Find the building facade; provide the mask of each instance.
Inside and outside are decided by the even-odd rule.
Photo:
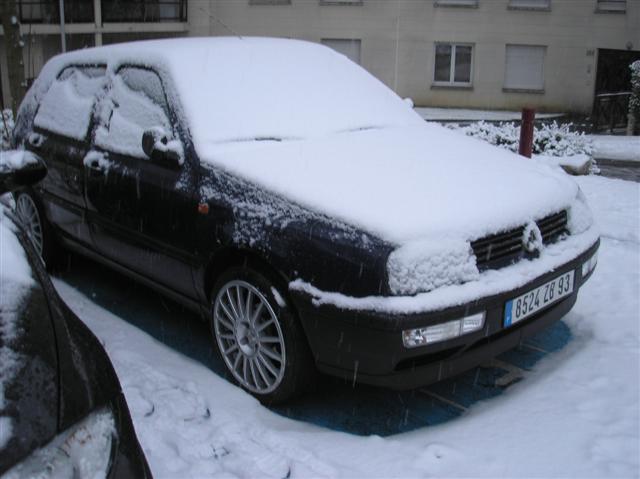
[[[323,43],[343,53],[360,64],[402,96],[412,98],[416,105],[500,109],[518,109],[526,105],[545,111],[590,113],[597,95],[621,92],[628,88],[630,61],[640,58],[640,0],[142,0],[66,0],[65,10],[67,49],[136,39],[172,36],[250,35],[296,38]],[[58,0],[43,1],[21,0],[21,8],[30,8],[27,15],[21,13],[22,31],[25,38],[25,70],[27,78],[33,78],[47,59],[61,49]],[[6,63],[0,63],[5,101],[7,97]]]

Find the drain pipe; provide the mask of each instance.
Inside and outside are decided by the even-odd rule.
[[[66,44],[65,21],[65,17],[64,0],[59,0],[60,21],[61,43],[61,49],[62,53],[66,53]]]

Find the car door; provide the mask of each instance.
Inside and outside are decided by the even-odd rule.
[[[145,131],[162,131],[171,139],[182,143],[161,79],[156,72],[145,67],[123,66],[113,77],[106,95],[99,103],[92,147],[85,162],[86,196],[91,234],[97,251],[113,261],[184,296],[195,298],[192,275],[194,223],[197,212],[197,199],[189,165],[152,161],[142,150],[142,138]]]
[[[89,230],[85,220],[84,175],[83,161],[88,150],[88,138],[96,99],[106,85],[105,67],[100,65],[73,65],[62,70],[45,95],[39,105],[33,123],[33,131],[28,134],[26,148],[41,156],[47,164],[48,173],[38,189],[41,194],[48,219],[64,236],[88,245],[91,241]]]

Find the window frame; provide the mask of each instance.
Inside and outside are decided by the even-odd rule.
[[[434,7],[457,8],[475,8],[475,9],[479,8],[479,0],[434,0]]]
[[[627,10],[628,4],[627,0],[596,0],[595,8],[594,13],[626,14]],[[620,8],[611,8],[615,5],[620,5]]]
[[[249,0],[249,6],[287,6],[292,4],[291,0]]]
[[[319,0],[319,5],[322,6],[363,6],[365,0]]]
[[[433,69],[432,82],[432,88],[442,88],[465,89],[473,88],[475,60],[475,44],[467,42],[434,42],[434,49]],[[471,47],[471,52],[470,73],[468,82],[463,82],[455,81],[455,62],[458,46],[467,47]],[[451,46],[451,51],[449,77],[449,81],[436,80],[436,69],[437,49],[439,45],[447,45]]]
[[[547,12],[551,10],[551,0],[540,0],[541,5],[535,5],[535,0],[525,0],[533,3],[529,5],[521,4],[517,4],[518,0],[509,0],[507,8],[509,10],[537,11]]]

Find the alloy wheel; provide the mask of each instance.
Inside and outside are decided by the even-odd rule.
[[[43,230],[39,212],[32,198],[27,194],[22,194],[17,198],[16,205],[16,213],[33,245],[40,256],[43,254]]]
[[[263,294],[252,285],[244,281],[236,280],[227,283],[219,290],[213,306],[213,318],[214,332],[220,352],[229,370],[237,381],[246,389],[257,394],[267,394],[275,390],[281,383],[285,372],[286,353],[284,339],[279,321],[273,309]]]

